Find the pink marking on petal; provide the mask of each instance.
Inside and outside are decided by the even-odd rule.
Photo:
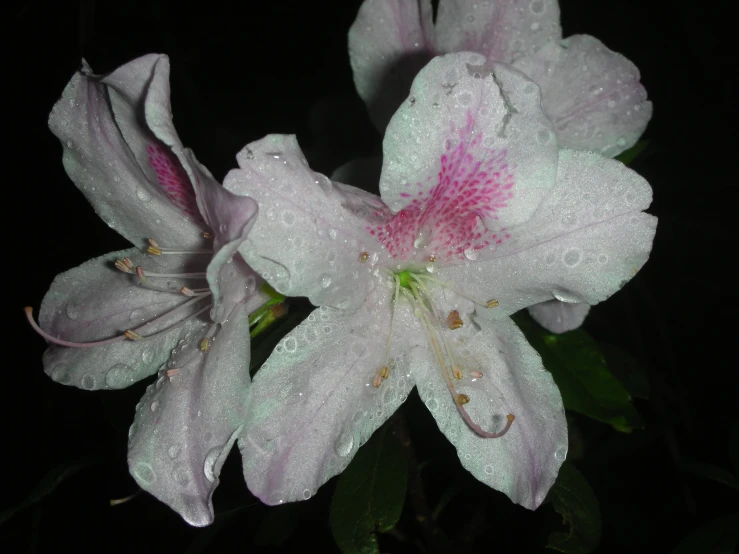
[[[440,158],[440,170],[437,176],[437,184],[427,190],[420,190],[404,209],[386,219],[382,224],[368,228],[394,258],[409,259],[416,257],[416,248],[421,248],[425,254],[432,254],[439,260],[461,258],[467,253],[500,243],[502,239],[485,227],[483,220],[497,219],[496,211],[504,207],[513,194],[514,179],[510,166],[506,161],[508,151],[488,148],[481,144],[481,134],[473,132],[474,120],[468,112],[466,126],[457,132],[458,139],[447,139],[445,151]],[[401,193],[401,197],[412,197],[410,193]],[[455,129],[452,125],[451,134],[455,135]],[[420,181],[416,186],[422,188]]]
[[[154,171],[159,185],[171,203],[187,215],[199,222],[203,221],[196,203],[195,193],[189,178],[179,161],[165,146],[158,142],[153,142],[146,146],[149,164]]]

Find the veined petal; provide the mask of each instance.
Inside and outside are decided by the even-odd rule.
[[[500,438],[484,438],[477,434],[465,423],[429,349],[415,348],[411,357],[412,372],[421,397],[435,418],[439,427],[456,448],[463,466],[482,482],[504,493],[513,501],[533,510],[541,504],[554,481],[567,452],[567,427],[560,393],[551,376],[543,367],[539,356],[508,317],[494,323],[477,317],[476,323],[454,331],[447,331],[447,340],[458,353],[459,361],[465,374],[455,385],[458,393],[467,395],[469,401],[463,406],[473,421],[489,432],[498,432],[505,427],[507,414],[513,414],[515,418],[509,430]]]
[[[369,289],[370,271],[366,270],[387,254],[368,230],[370,224],[385,217],[386,208],[377,197],[349,186],[331,182],[328,178],[310,170],[294,136],[270,135],[247,146],[237,157],[241,169],[230,171],[223,186],[238,195],[248,195],[259,203],[261,211],[247,240],[239,249],[246,262],[280,292],[289,296],[307,296],[315,304],[350,308],[359,306]]]
[[[131,249],[112,253],[89,261],[56,277],[42,303],[38,323],[47,333],[64,340],[78,342],[91,342],[119,336],[129,329],[134,330],[157,317],[163,318],[140,334],[147,335],[173,326],[171,330],[143,340],[125,340],[111,344],[87,348],[78,348],[50,345],[43,357],[45,371],[56,381],[90,390],[123,388],[154,373],[167,359],[171,350],[180,339],[203,328],[205,324],[200,318],[192,319],[179,326],[175,325],[205,306],[207,301],[183,306],[189,299],[178,292],[183,282],[170,279],[165,283],[172,287],[173,293],[165,293],[140,287],[134,282],[134,278],[115,269],[113,262],[124,257],[136,260],[143,257],[138,249]],[[146,260],[146,267],[156,267],[160,272],[181,271],[183,261],[173,256]]]
[[[548,42],[561,39],[560,12],[557,0],[440,0],[436,24],[436,34],[439,51],[444,52],[473,51],[484,55],[491,61],[510,63],[521,56],[534,54]]]
[[[159,185],[149,180],[150,164],[142,168],[121,133],[121,122],[116,120],[109,104],[108,87],[99,77],[91,75],[89,67],[84,65],[82,70],[75,75],[64,90],[62,97],[52,110],[49,120],[50,128],[62,143],[64,167],[72,180],[83,193],[101,218],[109,225],[136,245],[149,237],[156,237],[164,243],[180,246],[194,246],[201,243],[200,228],[192,222],[186,220],[181,211],[173,205]],[[134,112],[129,112],[128,133],[137,132],[137,122]],[[150,141],[153,147],[163,148],[152,136]],[[145,135],[145,129],[138,127],[138,134]],[[170,168],[173,176],[178,171]],[[167,173],[164,169],[160,170],[163,176]]]
[[[461,255],[462,245],[476,241],[489,230],[498,230],[527,220],[555,182],[557,146],[551,123],[541,110],[539,88],[518,71],[501,64],[484,65],[486,60],[478,54],[462,53],[435,58],[416,77],[408,100],[398,109],[388,127],[383,144],[383,167],[380,185],[382,197],[391,209],[400,211],[388,229],[380,229],[392,240],[385,240],[385,246],[394,255],[422,243],[438,242],[438,249]]]
[[[510,239],[495,251],[481,253],[480,259],[472,263],[440,266],[437,273],[440,280],[453,283],[461,291],[476,298],[497,299],[499,306],[488,310],[482,309],[486,317],[505,316],[537,303],[554,299],[570,302],[583,302],[593,305],[609,297],[631,279],[646,261],[650,252],[657,219],[642,212],[651,203],[651,188],[643,178],[620,163],[591,153],[561,150],[557,185],[528,223],[512,230]]]
[[[244,411],[249,381],[249,366],[250,356],[248,307],[240,303],[212,340],[210,348],[203,352],[200,342],[202,333],[188,341],[177,350],[155,384],[149,387],[138,408],[129,435],[129,469],[139,485],[175,510],[191,525],[204,526],[213,522],[212,494],[218,484],[221,467],[244,422]]]
[[[246,480],[250,490],[264,502],[271,504],[308,499],[323,483],[346,467],[358,449],[405,399],[414,384],[407,374],[409,344],[422,339],[420,328],[407,307],[397,312],[394,337],[389,337],[391,316],[390,291],[374,291],[361,309],[355,312],[324,307],[317,309],[300,325],[285,337],[254,378],[247,424],[239,440]],[[377,377],[382,365],[390,365],[386,380]]]
[[[652,114],[652,104],[648,100],[646,91],[639,81],[640,77],[637,67],[625,57],[610,50],[597,39],[586,35],[575,35],[563,41],[550,43],[534,55],[521,58],[515,62],[514,66],[525,73],[540,86],[542,93],[542,106],[555,125],[560,147],[572,149],[596,151],[607,156],[615,156],[632,146],[642,134]]]
[[[374,124],[382,132],[396,109],[407,96],[414,76],[435,54],[431,0],[364,0],[348,34],[349,55],[358,94],[364,100]]]
[[[558,300],[551,300],[528,307],[528,311],[535,321],[551,332],[556,333],[563,333],[580,327],[583,323],[590,310],[590,305],[583,303],[562,302]]]

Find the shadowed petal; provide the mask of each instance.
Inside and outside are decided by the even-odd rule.
[[[243,459],[245,477],[250,490],[264,502],[271,504],[308,499],[323,483],[346,467],[358,449],[405,399],[414,384],[406,374],[408,344],[419,337],[420,328],[408,309],[399,311],[396,323],[397,331],[385,360],[391,314],[389,291],[373,291],[364,306],[355,313],[323,307],[314,311],[306,320],[282,340],[254,378],[248,422],[239,441]],[[373,383],[382,365],[392,362],[387,379],[374,388]]]
[[[207,300],[184,305],[189,299],[178,292],[178,288],[188,283],[171,279],[166,282],[173,290],[172,294],[141,288],[132,275],[120,272],[114,266],[115,260],[128,257],[135,261],[144,258],[138,249],[131,249],[108,254],[89,261],[56,277],[42,303],[38,323],[47,333],[64,340],[78,342],[91,342],[119,336],[129,329],[135,330],[157,317],[163,318],[140,334],[147,335],[174,326],[170,331],[144,340],[127,340],[94,348],[74,348],[52,345],[46,351],[43,359],[45,371],[56,381],[90,390],[123,388],[154,373],[167,359],[171,350],[180,339],[203,328],[204,324],[200,319],[193,319],[181,325],[176,325],[200,309],[208,306]],[[175,256],[146,259],[146,266],[162,272],[174,272],[183,270],[182,260]]]
[[[482,54],[492,61],[509,63],[521,56],[534,54],[549,41],[561,39],[561,30],[559,20],[560,12],[557,0],[440,0],[436,26],[437,44],[440,52],[474,51]]]
[[[643,212],[651,203],[651,188],[643,178],[619,162],[592,153],[563,150],[560,154],[557,184],[530,221],[510,231],[511,237],[496,250],[481,251],[478,261],[470,265],[459,264],[438,268],[440,280],[452,282],[462,291],[478,299],[498,299],[499,306],[490,310],[480,309],[486,317],[498,317],[514,313],[520,309],[548,300],[556,299],[567,302],[582,302],[593,305],[609,297],[630,280],[647,260],[655,232],[656,218]]]
[[[554,481],[567,452],[567,427],[560,393],[551,376],[543,367],[539,356],[509,318],[493,322],[477,318],[478,329],[473,325],[465,325],[462,329],[446,332],[448,341],[456,351],[465,376],[454,384],[458,393],[467,395],[469,402],[463,406],[473,421],[489,432],[498,432],[505,427],[507,414],[513,414],[515,419],[507,433],[498,438],[484,438],[473,432],[463,419],[440,373],[440,369],[429,349],[415,348],[411,356],[412,372],[421,397],[435,418],[439,427],[456,448],[463,466],[482,482],[504,493],[513,501],[533,510],[541,504]]]
[[[206,353],[199,348],[201,334],[180,345],[168,364],[170,376],[163,371],[156,383],[149,387],[138,408],[129,435],[129,469],[139,485],[175,510],[191,525],[204,526],[213,522],[212,494],[218,484],[220,469],[244,421],[244,410],[249,381],[249,308],[240,303],[220,328]]]
[[[373,123],[382,133],[396,109],[407,96],[412,80],[418,72],[435,54],[431,2],[427,0],[365,0],[360,9],[348,35],[349,55],[357,91],[366,104]]]
[[[407,209],[402,227],[409,228],[407,221],[437,229],[443,227],[441,220],[453,213],[456,222],[467,217],[472,224],[476,219],[491,228],[508,226],[527,220],[555,181],[557,146],[551,124],[541,110],[539,88],[519,72],[499,64],[485,65],[485,59],[478,54],[460,53],[435,58],[416,76],[409,98],[397,111],[389,125],[383,143],[383,167],[380,185],[382,198],[393,211]],[[447,245],[446,239],[440,236],[438,240]]]
[[[170,155],[136,117],[135,106],[124,108],[126,101],[119,93],[116,97],[121,119],[116,119],[111,108],[110,88],[98,77],[92,75],[86,65],[72,79],[50,114],[49,123],[51,129],[62,143],[64,166],[68,174],[105,222],[133,243],[137,244],[149,237],[156,237],[163,243],[181,246],[195,246],[201,243],[200,227],[185,218],[181,209],[175,206],[157,180],[152,163],[158,164],[160,177],[179,182],[184,172],[171,163]],[[150,76],[141,68],[131,78],[137,78],[131,94],[139,92]],[[140,151],[138,158],[133,154],[137,144],[143,146],[146,141],[153,149],[152,159],[144,159]],[[121,134],[124,128],[133,142],[134,149]],[[150,61],[160,58],[152,55],[143,58]],[[144,101],[138,97],[138,107]]]
[[[543,302],[529,307],[528,310],[535,321],[548,330],[554,333],[563,333],[577,328],[581,326],[590,310],[590,305],[582,303],[574,303],[562,302],[558,300],[550,300],[552,301]]]
[[[542,94],[542,106],[555,125],[560,147],[572,149],[596,151],[606,156],[614,156],[631,147],[642,134],[652,114],[652,104],[648,100],[646,91],[639,81],[640,77],[637,67],[623,56],[610,50],[595,38],[585,35],[575,35],[563,41],[550,43],[535,55],[517,60],[513,66],[525,73],[540,86]]]
[[[237,157],[241,169],[230,171],[223,186],[237,194],[251,196],[262,208],[248,239],[239,249],[245,261],[281,293],[290,296],[307,296],[315,305],[331,305],[339,307],[357,307],[363,300],[369,285],[368,266],[373,266],[385,252],[367,230],[369,223],[379,219],[386,208],[378,198],[358,189],[332,182],[326,177],[310,170],[293,135],[270,135],[247,146]]]

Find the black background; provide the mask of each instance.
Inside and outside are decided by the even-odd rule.
[[[5,18],[6,68],[3,90],[6,126],[3,164],[11,168],[4,181],[5,255],[5,362],[2,375],[2,460],[6,464],[0,510],[20,504],[49,470],[63,464],[90,463],[39,504],[15,516],[0,529],[0,548],[5,552],[53,552],[61,548],[84,552],[261,552],[335,549],[327,523],[333,480],[309,504],[267,510],[245,489],[237,455],[228,459],[215,497],[216,525],[205,531],[189,528],[177,515],[145,493],[113,509],[107,502],[137,491],[126,467],[126,434],[144,383],[121,392],[86,392],[55,384],[43,374],[40,361],[45,343],[24,324],[22,306],[37,307],[55,275],[92,257],[128,246],[126,242],[101,222],[63,172],[59,142],[47,129],[48,113],[84,56],[99,74],[151,51],[171,56],[173,112],[181,139],[219,179],[234,165],[237,150],[267,133],[296,133],[314,168],[326,172],[355,156],[379,153],[379,139],[353,90],[345,37],[360,2],[233,2],[210,0],[187,7],[176,1],[30,0],[18,3]],[[737,298],[736,105],[735,26],[718,2],[695,3],[687,10],[665,0],[561,0],[564,34],[589,33],[635,62],[656,110],[645,135],[651,148],[634,166],[652,184],[659,224],[652,257],[638,277],[608,303],[595,308],[586,328],[597,337],[623,346],[648,365],[652,399],[636,404],[647,420],[647,429],[623,436],[600,424],[577,417],[581,454],[575,460],[600,499],[605,524],[600,552],[670,552],[690,530],[727,512],[738,497],[729,488],[685,474],[679,465],[692,459],[731,469],[728,455],[729,431],[737,422],[737,371],[734,324]],[[471,528],[465,549],[472,552],[538,552],[561,522],[548,505],[533,513],[513,506],[503,496],[478,486],[454,463],[442,462],[427,481],[430,499],[438,498],[448,480],[463,489],[439,523],[451,536]],[[408,411],[421,459],[453,459],[453,452],[413,396]],[[415,551],[395,537],[384,537],[381,544],[387,552]],[[412,514],[406,508],[399,527],[416,536]]]

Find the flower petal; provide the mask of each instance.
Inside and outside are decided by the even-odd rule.
[[[528,310],[534,320],[549,331],[558,334],[579,328],[583,323],[590,310],[590,305],[583,303],[574,303],[562,302],[558,300],[553,300],[529,306]]]
[[[479,260],[472,263],[441,266],[438,270],[439,280],[453,283],[457,289],[483,302],[493,298],[498,300],[499,306],[489,310],[481,309],[486,317],[506,316],[531,305],[554,299],[569,302],[583,302],[593,305],[609,297],[630,280],[647,260],[655,232],[656,218],[642,212],[651,203],[651,188],[643,178],[620,163],[591,153],[561,150],[557,185],[528,223],[510,231],[512,237],[498,249],[482,252]]]
[[[239,169],[228,173],[224,186],[238,195],[248,195],[259,203],[262,209],[247,240],[239,249],[246,262],[281,293],[290,296],[308,296],[313,304],[355,308],[362,302],[369,287],[370,274],[366,266],[373,266],[385,252],[367,230],[368,225],[379,217],[379,212],[385,209],[378,198],[353,187],[332,182],[326,177],[310,170],[294,136],[270,135],[249,145],[238,155]]]
[[[567,452],[567,428],[561,396],[550,374],[544,369],[539,356],[515,325],[507,318],[493,322],[477,318],[476,325],[466,325],[462,329],[447,332],[447,341],[455,348],[465,370],[482,373],[482,377],[467,375],[455,383],[456,392],[468,395],[469,401],[464,407],[472,420],[486,431],[497,432],[504,428],[507,414],[513,414],[515,419],[507,433],[498,438],[484,438],[475,433],[464,421],[429,349],[415,349],[411,357],[412,371],[421,397],[433,415],[442,431],[457,449],[462,465],[482,482],[504,493],[513,501],[533,510],[541,504],[554,481]]]
[[[64,340],[79,342],[91,342],[118,336],[129,329],[135,330],[148,321],[160,316],[161,320],[141,334],[146,335],[175,325],[205,306],[204,302],[183,305],[189,299],[176,292],[184,283],[171,279],[166,282],[175,292],[170,294],[143,288],[137,285],[132,276],[116,270],[113,264],[118,259],[129,257],[135,261],[143,256],[138,249],[131,249],[112,253],[89,261],[56,277],[42,303],[38,323],[47,333]],[[196,318],[154,337],[141,340],[127,340],[107,345],[88,348],[76,348],[51,345],[44,354],[43,361],[46,372],[56,381],[90,390],[101,389],[120,389],[154,373],[166,360],[171,350],[182,337],[202,329],[204,323]],[[145,267],[155,267],[161,272],[177,271],[183,262],[174,256],[147,259]]]
[[[473,221],[478,219],[489,228],[507,227],[528,219],[555,181],[557,146],[551,124],[542,111],[538,87],[521,73],[501,64],[484,65],[485,59],[478,54],[462,53],[435,58],[416,77],[408,100],[399,108],[388,127],[383,144],[383,168],[380,186],[383,199],[393,211],[407,209],[402,226],[409,229],[408,219],[432,229],[444,227],[444,217],[460,221],[464,215]]]
[[[473,51],[483,54],[491,61],[509,63],[521,56],[534,54],[549,41],[561,39],[560,12],[557,0],[494,0],[490,1],[472,0],[440,0],[436,24],[437,44],[441,52]]]
[[[220,469],[244,422],[244,411],[249,381],[249,310],[245,304],[239,304],[214,338],[209,351],[203,352],[199,347],[201,334],[193,337],[178,349],[168,364],[171,377],[163,370],[157,382],[149,387],[138,408],[129,435],[129,469],[139,485],[175,510],[191,525],[204,526],[213,522],[212,494],[219,481]]]
[[[373,123],[382,132],[396,109],[407,96],[414,76],[435,54],[431,2],[427,0],[364,0],[348,35],[349,55],[357,91],[366,104]]]
[[[406,374],[408,343],[419,336],[420,329],[408,309],[398,311],[395,329],[402,330],[393,337],[387,359],[382,358],[388,346],[389,322],[391,318],[390,293],[374,291],[361,309],[354,313],[325,307],[318,308],[300,325],[285,337],[254,378],[248,420],[239,442],[243,458],[245,477],[250,490],[264,502],[271,504],[308,499],[327,480],[344,469],[359,448],[405,399],[414,384]],[[378,387],[372,386],[380,368],[390,360],[394,361],[387,377]]]
[[[652,115],[652,103],[646,100],[648,94],[640,82],[639,72],[635,65],[622,55],[610,50],[597,39],[586,35],[575,35],[563,41],[550,43],[534,55],[518,59],[513,66],[525,73],[540,86],[542,93],[542,107],[555,124],[560,148],[596,151],[607,156],[615,156],[634,145],[643,132]]]

